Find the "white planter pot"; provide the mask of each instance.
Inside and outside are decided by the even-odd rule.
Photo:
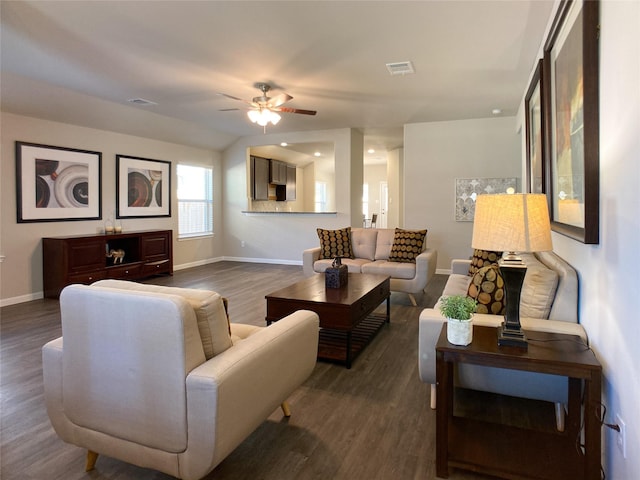
[[[461,320],[449,318],[447,320],[447,339],[451,344],[463,346],[469,345],[472,341],[473,325],[471,320]]]

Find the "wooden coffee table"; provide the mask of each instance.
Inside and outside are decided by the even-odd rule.
[[[353,360],[366,346],[384,324],[390,321],[390,280],[387,275],[355,274],[348,273],[348,285],[337,289],[325,288],[325,274],[317,274],[266,296],[267,306],[266,321],[268,325],[298,310],[304,309],[316,312],[320,320],[320,335],[317,359],[342,362],[350,369]],[[373,314],[374,310],[386,299],[386,315]]]

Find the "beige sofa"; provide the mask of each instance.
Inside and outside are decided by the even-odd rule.
[[[215,292],[137,284],[109,279],[89,286],[73,285],[64,288],[60,298],[63,336],[43,346],[44,391],[47,411],[54,429],[64,441],[88,449],[87,470],[93,469],[99,453],[179,478],[195,480],[204,477],[281,405],[285,414],[290,414],[285,399],[309,377],[316,363],[319,323],[316,313],[301,310],[267,327],[228,323],[222,298]]]
[[[423,252],[417,256],[415,263],[389,262],[389,256],[394,240],[395,229],[351,228],[352,247],[355,258],[342,258],[342,264],[347,265],[349,273],[362,273],[386,275],[390,277],[390,289],[394,291],[408,293],[413,306],[417,306],[414,294],[423,292],[429,281],[435,273],[437,260],[437,251],[426,247],[427,242],[425,240]],[[305,275],[310,276],[316,273],[323,273],[332,263],[332,259],[320,259],[320,247],[315,247],[303,251],[303,270]]]
[[[561,258],[552,252],[542,252],[533,254],[520,254],[528,267],[521,294],[520,314],[522,327],[526,330],[571,334],[580,337],[586,344],[587,338],[585,330],[578,322],[578,278],[575,270]],[[564,411],[561,407],[567,403],[568,382],[566,377],[464,364],[458,369],[456,378],[459,385],[471,389],[553,402],[556,406],[558,428],[562,431],[564,423]],[[435,346],[446,319],[439,312],[439,300],[434,308],[423,309],[419,318],[419,373],[422,381],[431,385],[431,407],[436,408],[436,387]],[[451,273],[441,296],[466,293],[472,277],[468,275],[470,260],[453,260]],[[474,314],[473,325],[498,326],[504,321],[503,315]]]

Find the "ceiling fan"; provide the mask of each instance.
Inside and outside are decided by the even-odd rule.
[[[317,111],[292,108],[281,106],[285,103],[293,99],[293,97],[285,93],[270,98],[267,94],[271,89],[271,86],[265,83],[256,83],[254,86],[262,92],[261,96],[254,97],[250,102],[231,95],[220,93],[221,95],[234,100],[240,101],[249,105],[248,116],[252,122],[264,127],[269,123],[275,125],[280,121],[281,117],[278,112],[303,114],[308,115],[316,115]],[[225,111],[238,110],[234,108],[232,109],[223,109],[220,111]]]

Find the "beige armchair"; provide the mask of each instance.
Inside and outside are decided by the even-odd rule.
[[[60,298],[63,336],[43,346],[43,364],[45,397],[48,414],[56,432],[65,441],[87,449],[87,470],[92,469],[99,454],[185,479],[199,479],[208,474],[281,404],[285,415],[290,415],[286,398],[307,379],[316,364],[319,319],[314,312],[299,311],[268,327],[228,324],[222,298],[214,292],[153,286],[117,281],[105,281],[89,286],[73,285],[64,289]]]

